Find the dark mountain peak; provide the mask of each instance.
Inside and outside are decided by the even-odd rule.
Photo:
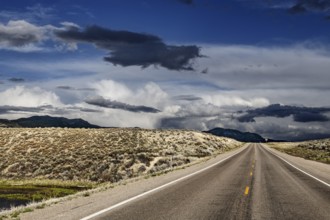
[[[261,136],[257,134],[248,132],[242,132],[237,130],[231,129],[226,129],[218,127],[204,132],[209,133],[218,136],[226,137],[234,139],[239,141],[246,142],[266,142],[266,140]]]
[[[60,127],[65,128],[63,127],[72,128],[99,128],[99,126],[91,124],[88,122],[82,119],[69,119],[62,117],[54,117],[46,115],[44,116],[34,116],[26,118],[22,118],[14,120],[6,120],[4,119],[0,120],[0,124],[5,125],[7,126],[5,127],[24,127],[28,128],[43,127]]]

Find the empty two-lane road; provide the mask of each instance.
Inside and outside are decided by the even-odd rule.
[[[164,188],[129,202],[110,211],[97,215],[93,219],[181,219],[304,219],[330,219],[330,187],[299,171],[271,153],[260,144],[252,144],[240,153],[221,163],[203,172]]]

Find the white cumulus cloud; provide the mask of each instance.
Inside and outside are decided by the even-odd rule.
[[[48,91],[45,90],[38,87],[29,88],[22,86],[17,86],[8,89],[2,92],[0,92],[0,95],[1,105],[16,106],[30,107],[34,107],[46,105],[58,106],[62,106],[62,104],[59,98],[54,92]]]
[[[10,21],[6,24],[1,24],[0,22],[0,46],[15,47],[20,47],[35,43],[37,43],[45,39],[45,27],[39,27],[28,22],[24,20],[19,20],[15,21]]]

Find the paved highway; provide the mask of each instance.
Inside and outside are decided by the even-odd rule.
[[[319,219],[330,219],[330,186],[315,179],[296,169],[270,152],[260,144],[252,144],[239,153],[217,165],[198,174],[161,189],[140,197],[94,217],[93,219],[141,219],[145,220],[152,219],[252,219]]]

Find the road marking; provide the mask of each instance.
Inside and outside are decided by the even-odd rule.
[[[244,149],[215,163],[211,165],[200,170],[190,174],[182,177],[160,186],[138,195],[131,198],[123,201],[107,208],[90,215],[86,217],[79,219],[82,220],[88,220],[114,209],[133,201],[137,199],[157,191],[181,181],[198,174],[203,172],[223,162],[240,153],[247,148],[244,148]]]
[[[249,191],[249,187],[247,186],[246,186],[244,194],[247,195],[248,195]]]
[[[310,174],[302,170],[289,162],[281,157],[282,156],[279,156],[269,150],[265,147],[264,147],[267,151],[277,157],[285,162],[294,168],[310,177],[329,187],[330,187],[330,184]]]

